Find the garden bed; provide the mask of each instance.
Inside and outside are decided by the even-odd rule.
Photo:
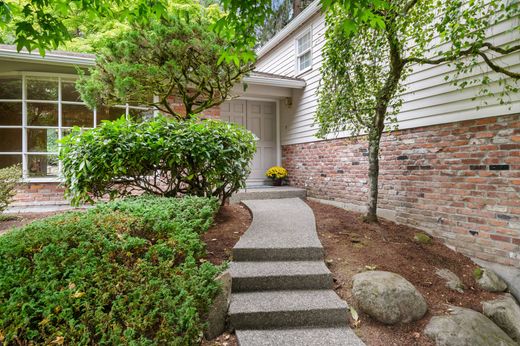
[[[381,345],[434,345],[423,333],[424,327],[433,315],[441,315],[446,313],[448,304],[475,309],[481,311],[481,301],[495,299],[497,294],[489,293],[476,287],[472,272],[477,266],[468,258],[451,250],[440,241],[435,239],[429,244],[418,244],[412,239],[419,230],[384,220],[379,225],[362,222],[362,214],[348,211],[313,201],[307,201],[316,216],[318,234],[325,249],[327,263],[334,276],[335,281],[334,286],[336,292],[352,306],[353,302],[351,292],[353,275],[370,269],[394,272],[404,277],[418,289],[427,301],[429,309],[427,314],[419,321],[403,325],[386,326],[359,312],[360,323],[358,327],[351,326],[368,346]],[[459,276],[466,287],[464,293],[454,292],[445,287],[445,281],[435,274],[437,268],[447,268]]]
[[[0,220],[0,236],[13,228],[20,227],[25,225],[33,221],[37,220],[54,215],[58,214],[60,212],[46,212],[42,213],[28,213],[6,214],[2,214]]]

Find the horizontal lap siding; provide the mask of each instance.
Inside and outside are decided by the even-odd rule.
[[[317,128],[313,124],[318,101],[316,93],[321,77],[319,71],[322,64],[321,49],[324,43],[325,24],[323,16],[316,14],[310,20],[265,55],[260,58],[256,70],[305,79],[308,85],[303,91],[293,90],[293,103],[291,107],[282,107],[281,132],[282,145],[310,142],[318,140],[315,135]],[[445,64],[436,66],[428,65],[416,66],[405,82],[406,91],[402,95],[404,102],[398,117],[400,129],[405,129],[501,115],[520,113],[520,94],[511,96],[511,105],[500,105],[496,97],[482,97],[472,100],[479,91],[479,86],[470,86],[461,91],[444,79],[454,71],[454,67]],[[310,27],[313,27],[313,69],[299,76],[295,74],[295,52],[294,39]],[[507,29],[520,24],[520,20],[517,18],[502,22],[487,31],[491,42],[498,44],[514,43],[520,41],[520,33],[505,32]],[[503,57],[499,61],[501,65],[508,66],[515,71],[520,71],[520,52]],[[499,75],[490,72],[485,64],[481,63],[466,79],[487,74],[495,81]],[[489,89],[497,92],[501,89],[497,83],[492,83]]]

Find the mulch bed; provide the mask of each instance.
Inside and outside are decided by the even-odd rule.
[[[316,217],[318,234],[325,249],[327,263],[334,276],[335,282],[335,291],[350,304],[354,304],[351,293],[353,275],[368,270],[380,270],[398,273],[412,283],[421,293],[428,303],[429,311],[421,320],[404,325],[386,326],[358,311],[360,320],[359,326],[353,329],[367,345],[434,345],[423,333],[425,326],[433,315],[447,314],[447,304],[469,308],[481,311],[481,302],[496,298],[497,294],[489,293],[476,287],[472,272],[477,266],[468,258],[447,248],[440,240],[434,239],[431,244],[424,245],[416,243],[413,239],[415,234],[422,231],[381,219],[380,224],[368,224],[362,221],[362,214],[348,211],[313,201],[307,201],[308,205],[312,208]],[[445,287],[445,281],[435,274],[437,268],[447,268],[459,276],[466,287],[465,293],[454,292]]]
[[[43,213],[29,213],[7,214],[2,214],[0,221],[0,235],[7,232],[9,230],[16,227],[20,227],[25,225],[33,221],[57,214],[58,212],[47,212]]]
[[[244,205],[226,205],[221,208],[215,219],[215,224],[204,234],[203,238],[207,246],[207,259],[215,264],[220,264],[230,259],[231,255],[231,251],[233,247],[251,224],[252,218],[249,210]],[[225,333],[211,341],[203,340],[201,346],[237,346],[238,342],[234,333]]]

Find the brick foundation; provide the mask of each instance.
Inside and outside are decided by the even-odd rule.
[[[448,245],[465,254],[487,260],[520,267],[520,115],[510,115],[393,132],[385,135],[381,145],[379,206],[383,216],[426,231],[445,240]],[[368,161],[367,144],[363,138],[351,139],[340,139],[301,144],[283,146],[283,164],[289,171],[291,185],[308,188],[308,196],[336,201],[353,210],[365,206],[368,187]]]
[[[23,206],[46,205],[57,205],[68,204],[64,197],[64,187],[57,183],[26,183],[28,184],[18,185],[17,192],[13,200],[12,206]]]

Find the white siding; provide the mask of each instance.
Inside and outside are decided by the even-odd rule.
[[[316,92],[321,79],[320,70],[322,60],[321,49],[324,43],[325,24],[323,15],[316,14],[304,25],[290,35],[274,48],[257,61],[257,70],[261,71],[305,79],[308,84],[304,90],[293,90],[293,106],[281,105],[281,144],[293,144],[318,140],[314,135],[317,129],[313,126],[317,103]],[[406,91],[403,95],[404,103],[398,117],[400,129],[419,127],[479,118],[516,113],[520,113],[520,94],[510,96],[512,103],[508,105],[500,105],[495,97],[482,97],[472,100],[478,94],[479,86],[471,87],[461,90],[445,81],[445,77],[453,72],[454,68],[447,65],[431,66],[425,65],[416,67],[413,72],[405,81]],[[306,30],[312,26],[313,44],[313,65],[312,70],[296,76],[295,38]],[[504,33],[510,28],[520,26],[520,19],[516,18],[490,28],[488,36],[493,43],[500,44],[520,41],[520,31]],[[515,71],[520,71],[520,52],[502,58],[499,64],[508,66]],[[468,78],[489,72],[490,78],[496,80],[497,74],[491,72],[483,62]],[[497,83],[490,85],[490,90],[499,90]]]

